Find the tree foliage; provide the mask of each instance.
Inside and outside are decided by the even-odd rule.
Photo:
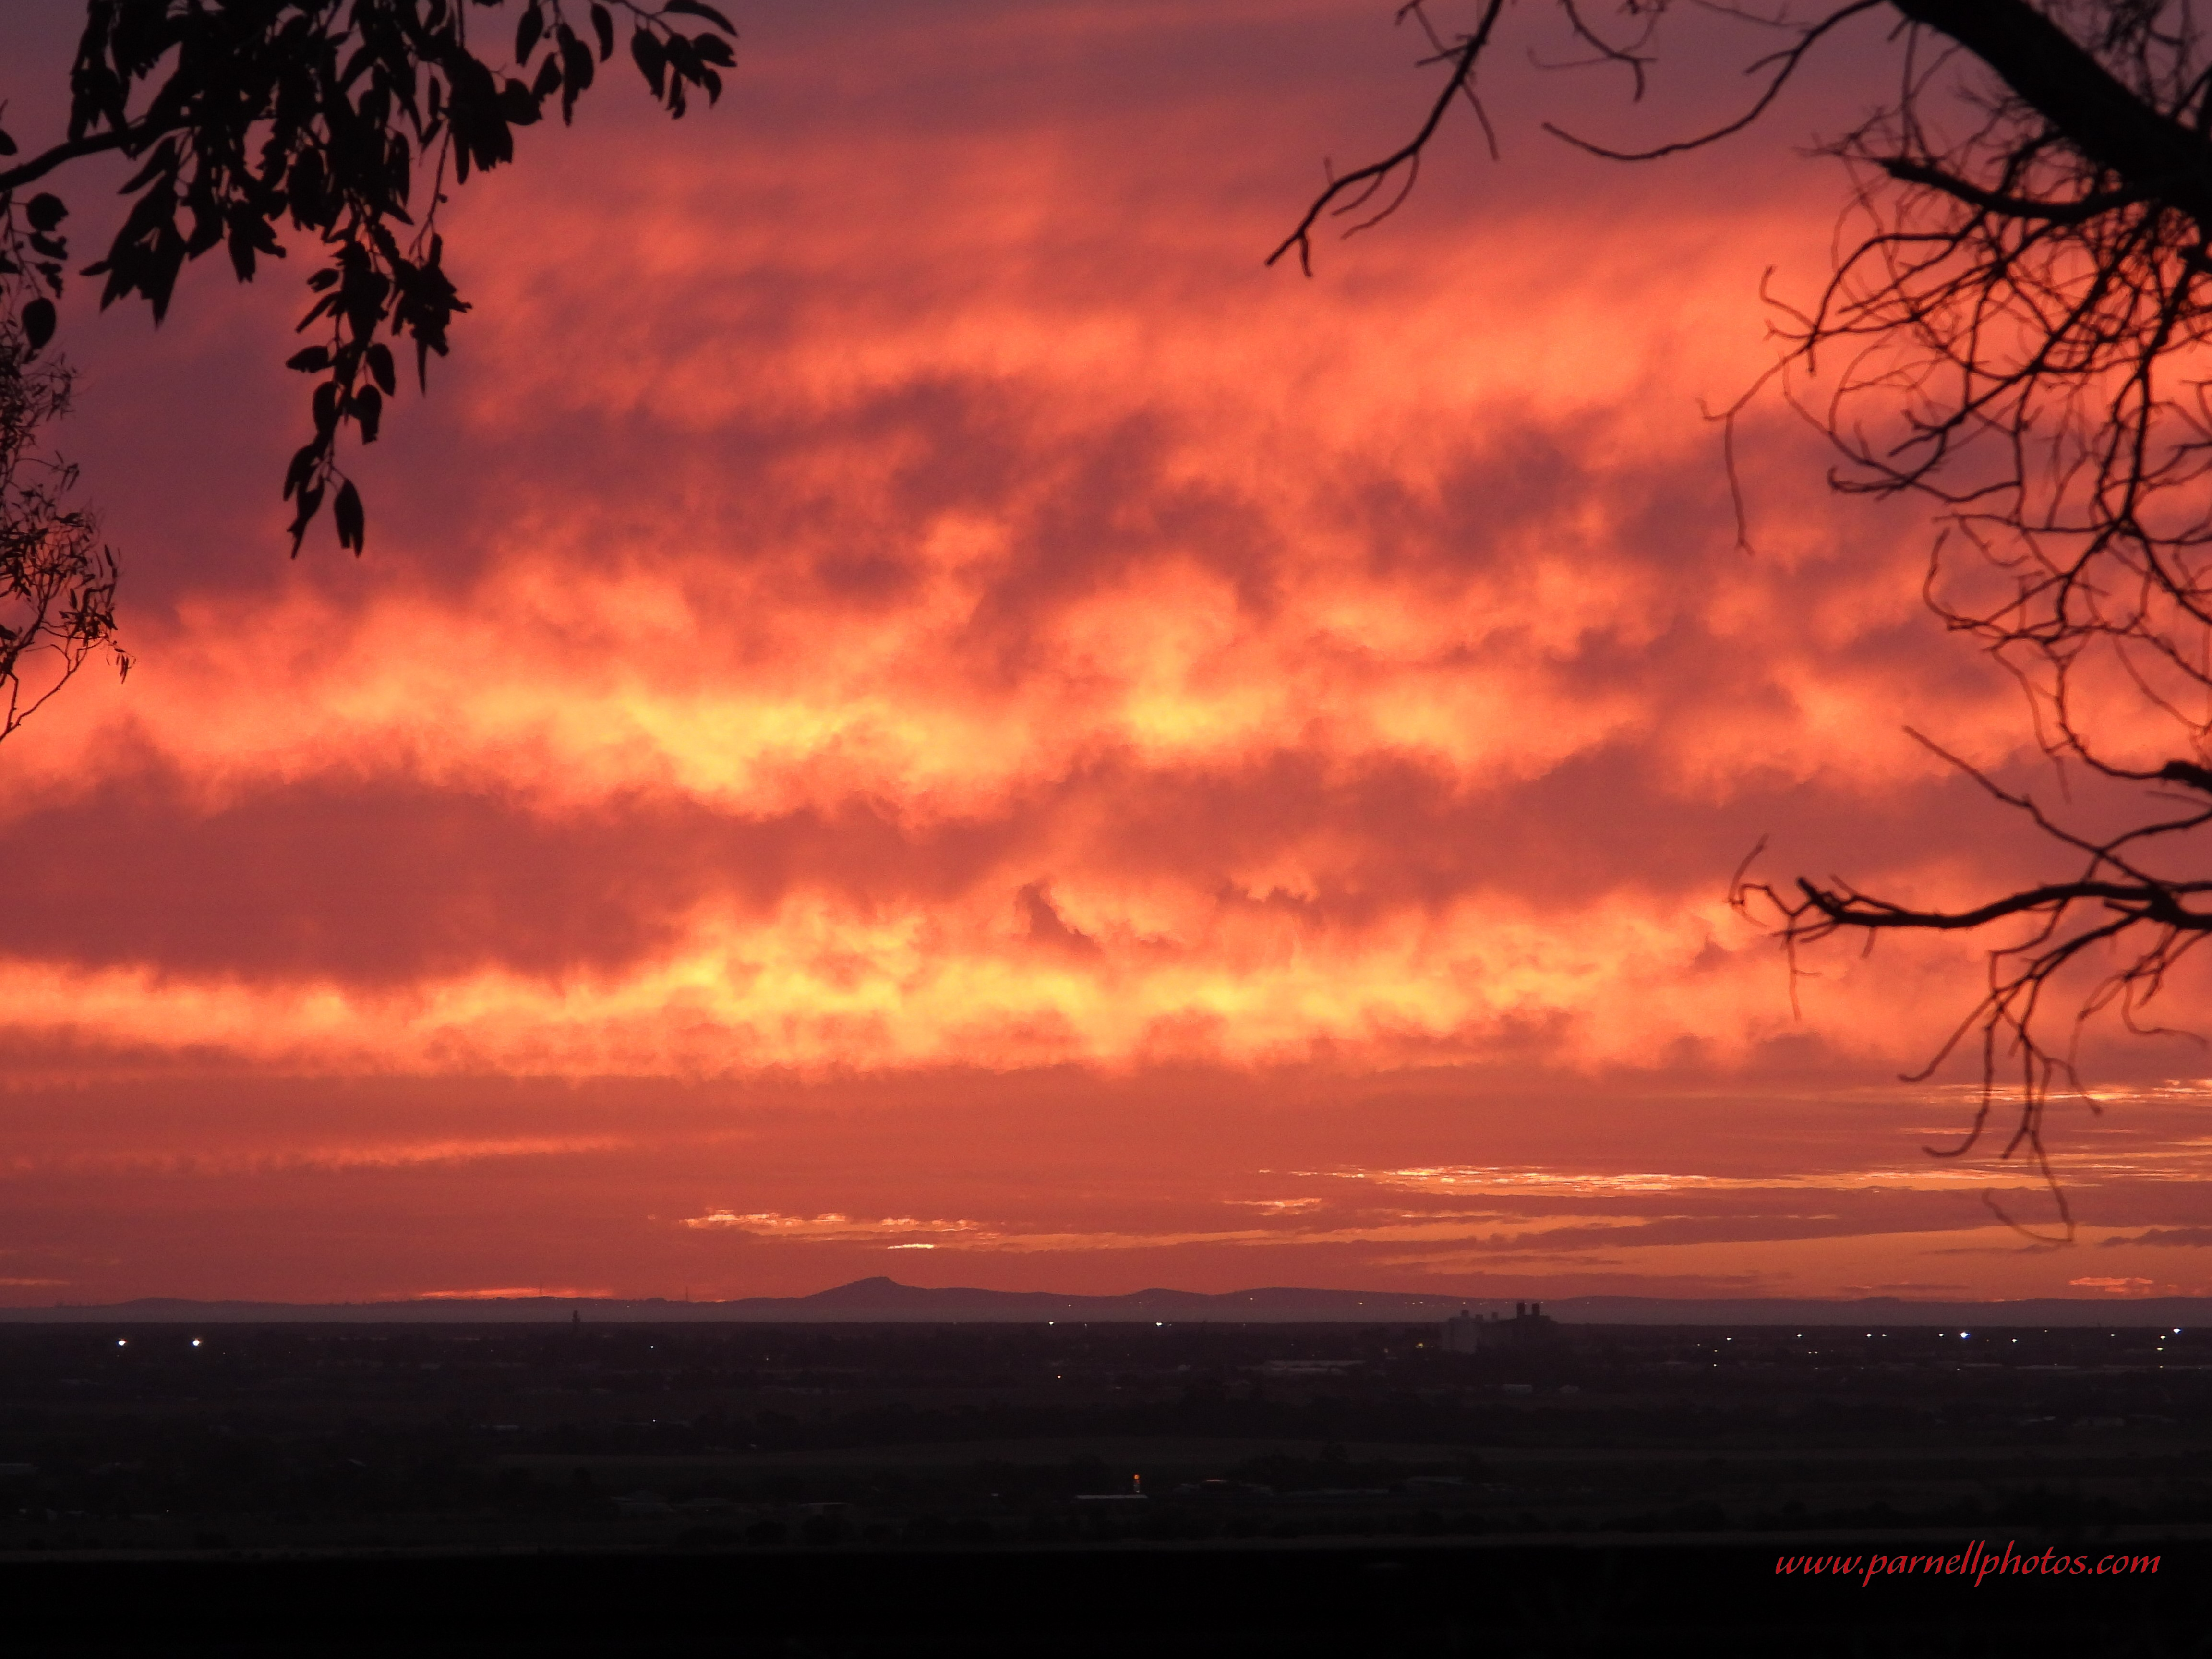
[[[8,735],[59,689],[94,651],[112,648],[126,672],[130,663],[114,642],[115,559],[88,511],[70,503],[76,471],[46,448],[45,430],[66,412],[71,384],[65,367],[36,361],[36,349],[18,322],[0,320],[0,738]]]
[[[2212,54],[2190,0],[1856,0],[1761,12],[1703,5],[1747,30],[1757,89],[1742,107],[1703,130],[1646,149],[1617,150],[1552,125],[1561,140],[1622,162],[1651,161],[1741,133],[1775,106],[1826,42],[1859,19],[1886,29],[1896,78],[1887,102],[1827,149],[1849,171],[1844,249],[1817,300],[1780,313],[1778,378],[1834,446],[1838,491],[1926,500],[1938,520],[1925,592],[1936,616],[2000,661],[2023,688],[2042,749],[2063,770],[2132,794],[2132,810],[2050,804],[1955,759],[2001,805],[2029,819],[2069,864],[2051,879],[1951,909],[1905,904],[1837,879],[1735,883],[1733,902],[1769,916],[1790,955],[1840,934],[1999,930],[1979,996],[1922,1078],[1963,1043],[1978,1047],[1984,1092],[1964,1152],[1983,1131],[1998,1085],[2012,1078],[2020,1109],[2008,1146],[2044,1166],[2043,1115],[2055,1087],[2080,1088],[2075,1061],[2082,1021],[2108,1009],[2138,1030],[2177,967],[2212,931]],[[1311,261],[1315,234],[1335,220],[1358,228],[1394,210],[1455,106],[1480,110],[1478,73],[1498,62],[1509,18],[1506,0],[1480,0],[1465,32],[1444,37],[1417,4],[1399,14],[1425,28],[1445,81],[1406,145],[1328,184],[1270,260]],[[1607,20],[1555,1],[1588,65],[1617,74],[1639,98],[1665,45],[1669,0],[1628,0]]]
[[[311,337],[288,365],[312,378],[311,434],[293,456],[283,480],[294,552],[327,501],[340,544],[359,551],[366,536],[362,498],[338,460],[342,434],[374,443],[399,377],[392,343],[410,346],[419,383],[466,305],[447,273],[437,217],[451,188],[515,158],[515,130],[538,122],[556,103],[563,122],[619,49],[669,114],[680,118],[701,94],[712,104],[733,60],[732,24],[704,0],[91,0],[72,67],[66,137],[29,156],[2,131],[0,178],[1,275],[17,283],[16,325],[33,351],[52,337],[69,249],[61,230],[68,204],[45,184],[85,158],[115,151],[137,164],[123,190],[131,204],[106,252],[83,273],[103,277],[102,306],[135,296],[163,318],[184,264],[221,249],[241,282],[286,252],[287,233],[321,252],[300,331]]]

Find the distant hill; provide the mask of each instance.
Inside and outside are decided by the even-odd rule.
[[[1510,1304],[1441,1295],[1273,1287],[1216,1294],[1154,1288],[1113,1297],[910,1286],[877,1276],[802,1297],[703,1302],[555,1297],[447,1298],[319,1304],[145,1298],[119,1304],[0,1308],[0,1322],[119,1324],[329,1322],[451,1324],[559,1322],[580,1316],[587,1322],[955,1323],[1132,1322],[1351,1323],[1433,1322],[1465,1309],[1496,1313]],[[1545,1302],[1545,1310],[1563,1323],[1715,1326],[1929,1327],[2184,1327],[2212,1324],[2212,1298],[2047,1298],[2006,1302],[1919,1302],[1886,1297],[1851,1300],[1578,1297]]]

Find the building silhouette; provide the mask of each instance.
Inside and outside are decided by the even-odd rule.
[[[1516,1303],[1510,1319],[1502,1315],[1476,1316],[1465,1310],[1443,1322],[1441,1346],[1447,1352],[1469,1353],[1522,1348],[1531,1343],[1547,1340],[1557,1334],[1557,1322],[1542,1313],[1540,1302]]]

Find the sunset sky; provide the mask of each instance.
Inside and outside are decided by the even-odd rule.
[[[1406,137],[1436,81],[1385,0],[1101,0],[1062,4],[778,0],[733,7],[741,64],[719,109],[669,125],[625,70],[447,208],[448,264],[475,311],[356,470],[372,512],[365,558],[317,537],[288,562],[278,483],[307,427],[305,381],[285,372],[307,258],[236,288],[220,258],[191,270],[162,329],[77,283],[63,319],[80,405],[61,437],[126,565],[127,684],[97,665],[0,750],[1,1302],[176,1296],[330,1300],[510,1291],[716,1297],[808,1292],[853,1278],[1091,1291],[1297,1284],[1512,1296],[2212,1294],[2212,1063],[2185,1041],[2089,1042],[2102,1109],[2054,1108],[2051,1142],[2081,1234],[2057,1249],[2006,1229],[1984,1196],[2039,1229],[2051,1206],[2020,1161],[1930,1159],[1972,1117],[1972,1066],[1904,1085],[1974,1000],[1976,944],[1911,938],[1816,954],[1797,1000],[1774,943],[1724,902],[1739,860],[1932,901],[1985,892],[2058,866],[1903,727],[2043,790],[2018,692],[1920,609],[1925,514],[1829,495],[1821,443],[1772,395],[1751,405],[1739,448],[1755,550],[1737,548],[1717,428],[1706,421],[1773,361],[1759,283],[1802,301],[1824,275],[1848,181],[1807,148],[1880,94],[1881,32],[1840,42],[1800,94],[1735,143],[1656,167],[1604,164],[1547,137],[1540,119],[1648,142],[1743,96],[1691,43],[1640,111],[1616,77],[1528,68],[1567,51],[1530,21],[1490,89],[1502,161],[1461,120],[1389,223],[1318,248],[1314,277],[1262,264],[1324,177]],[[4,18],[10,129],[30,148],[53,129],[75,7]],[[108,173],[72,185],[79,252],[96,246]]]

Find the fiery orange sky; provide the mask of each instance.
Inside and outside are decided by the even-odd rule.
[[[740,9],[743,64],[720,109],[669,128],[629,85],[611,86],[449,208],[450,262],[475,312],[358,468],[373,510],[369,556],[285,555],[276,486],[306,413],[282,360],[300,300],[298,261],[245,291],[196,268],[164,329],[76,294],[64,337],[83,379],[65,441],[127,562],[128,684],[91,672],[0,750],[7,907],[0,937],[0,1301],[175,1295],[324,1300],[517,1289],[713,1297],[811,1291],[853,1276],[1080,1291],[1297,1283],[1503,1295],[2212,1294],[2204,1061],[2186,1043],[2093,1045],[2105,1111],[2063,1103],[2052,1129],[2081,1242],[2051,1249],[2002,1227],[1984,1200],[2045,1222],[2035,1176],[1993,1155],[1930,1160],[1971,1116],[1971,1073],[1900,1085],[1972,1000],[1972,944],[1908,940],[1818,957],[1794,1015],[1781,957],[1723,901],[1743,854],[1929,899],[2042,871],[2040,851],[1903,733],[1908,721],[1987,766],[2034,777],[2017,694],[1921,612],[1922,516],[1828,496],[1819,442],[1772,398],[1748,414],[1740,454],[1757,550],[1738,550],[1711,407],[1732,402],[1771,360],[1759,283],[1802,296],[1824,274],[1844,181],[1798,148],[1849,116],[1880,40],[1846,44],[1798,103],[1735,144],[1661,168],[1609,167],[1545,138],[1540,112],[1625,132],[1703,108],[1711,85],[1670,83],[1632,120],[1609,82],[1531,74],[1493,94],[1503,161],[1466,125],[1390,222],[1322,251],[1315,279],[1261,265],[1322,175],[1401,137],[1428,86],[1384,5],[977,3]],[[12,15],[11,76],[60,82],[67,42]]]

